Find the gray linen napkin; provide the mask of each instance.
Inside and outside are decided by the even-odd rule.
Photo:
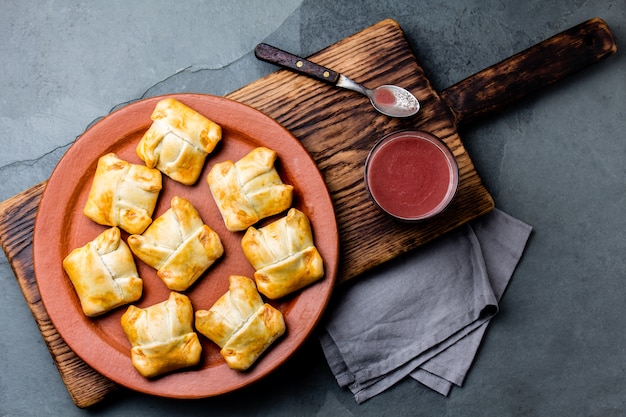
[[[490,213],[410,253],[388,266],[364,275],[356,282],[339,289],[330,304],[321,327],[320,341],[328,363],[340,386],[349,388],[360,403],[382,392],[404,378],[409,376],[444,395],[448,395],[452,385],[461,385],[475,356],[489,321],[497,312],[498,304],[522,254],[531,231],[530,226],[496,209]]]

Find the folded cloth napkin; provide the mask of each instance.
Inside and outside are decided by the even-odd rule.
[[[495,208],[488,214],[443,236],[384,267],[363,275],[357,282],[338,289],[330,304],[321,327],[320,340],[326,359],[340,386],[349,388],[359,404],[382,392],[404,378],[408,376],[446,396],[453,385],[461,386],[475,356],[489,321],[497,312],[498,304],[524,250],[532,227]]]

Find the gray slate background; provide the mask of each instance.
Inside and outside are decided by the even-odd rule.
[[[535,227],[527,251],[505,295],[498,315],[493,321],[464,386],[443,397],[410,380],[359,406],[347,391],[338,388],[315,339],[311,339],[284,367],[254,386],[222,397],[197,401],[177,401],[124,392],[114,399],[91,410],[79,410],[70,401],[4,255],[0,263],[0,416],[246,415],[297,416],[618,416],[626,412],[626,264],[626,138],[626,68],[622,42],[626,39],[626,4],[623,0],[573,1],[456,0],[444,1],[332,1],[328,0],[202,1],[112,1],[104,2],[1,0],[0,31],[0,124],[2,152],[0,156],[0,199],[4,200],[46,179],[69,146],[92,122],[130,101],[159,94],[188,91],[224,95],[276,69],[255,59],[252,50],[262,40],[306,56],[387,17],[398,21],[436,90],[441,90],[500,60],[591,17],[603,17],[614,31],[620,51],[608,60],[461,131],[462,138],[497,206]]]

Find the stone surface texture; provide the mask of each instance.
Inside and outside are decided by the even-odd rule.
[[[335,1],[331,0],[199,1],[172,2],[157,0],[83,2],[75,0],[3,1],[0,19],[0,131],[0,200],[4,200],[48,178],[65,151],[90,124],[122,105],[147,96],[186,91],[223,95],[277,69],[254,58],[253,48],[262,41],[307,56],[386,17],[398,21],[434,87],[439,91],[550,36],[595,16],[605,19],[616,35],[617,55],[481,121],[462,128],[461,136],[498,208],[534,226],[532,237],[463,387],[453,389],[449,397],[443,397],[408,379],[360,406],[335,380],[314,337],[286,365],[259,383],[226,396],[195,401],[178,401],[125,392],[87,412],[74,406],[58,374],[4,255],[0,261],[0,416],[173,416],[410,416],[618,416],[626,410],[626,162],[626,3],[622,0],[575,1],[458,0]]]

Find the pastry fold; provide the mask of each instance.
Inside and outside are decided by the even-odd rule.
[[[118,158],[113,152],[99,158],[96,171],[86,204],[83,211],[86,216],[97,223],[106,226],[118,226],[130,233],[142,233],[152,221],[152,216],[162,185],[161,173],[157,170],[148,168],[146,166],[133,164]]]
[[[141,297],[143,289],[143,281],[139,278],[134,260],[130,250],[121,238],[120,231],[116,226],[106,230],[84,246],[73,250],[63,261],[63,267],[72,282],[80,301],[83,312],[86,316],[93,317],[103,314],[117,307],[137,300]]]
[[[131,345],[131,358],[133,366],[145,377],[150,378],[175,370],[196,365],[200,362],[202,348],[197,335],[192,329],[193,317],[193,308],[191,302],[187,296],[172,291],[167,300],[144,309],[131,305],[122,316],[121,325]]]
[[[274,165],[277,155],[275,151],[264,147],[257,147],[237,162],[225,161],[214,165],[207,176],[207,182],[228,230],[233,231],[241,231],[262,219],[279,213],[291,207],[293,187],[283,183]]]
[[[231,275],[229,281],[229,290],[208,310],[196,310],[196,320],[195,325],[197,330],[215,343],[221,348],[220,352],[230,368],[242,371],[247,370],[269,346],[285,332],[286,327],[282,313],[262,300],[252,279],[244,276]]]
[[[220,126],[184,104],[172,98],[167,98],[158,102],[151,116],[153,122],[138,144],[136,150],[137,155],[145,162],[148,167],[157,169],[174,180],[186,185],[194,184],[200,175],[204,165],[207,155],[213,151],[222,137],[222,130]]]
[[[259,292],[271,299],[277,299],[302,288],[322,278],[324,274],[323,260],[314,244],[309,220],[305,214],[295,208],[291,208],[287,215],[259,229],[252,227],[248,229],[242,239],[241,244],[244,254],[255,270],[254,276]]]
[[[185,291],[223,254],[224,249],[218,234],[203,222],[198,212],[189,201],[181,197],[176,196],[171,199],[171,207],[155,220],[142,235],[131,235],[128,239],[128,244],[135,255],[140,259],[157,270],[157,275],[161,278],[168,288],[174,291]]]

